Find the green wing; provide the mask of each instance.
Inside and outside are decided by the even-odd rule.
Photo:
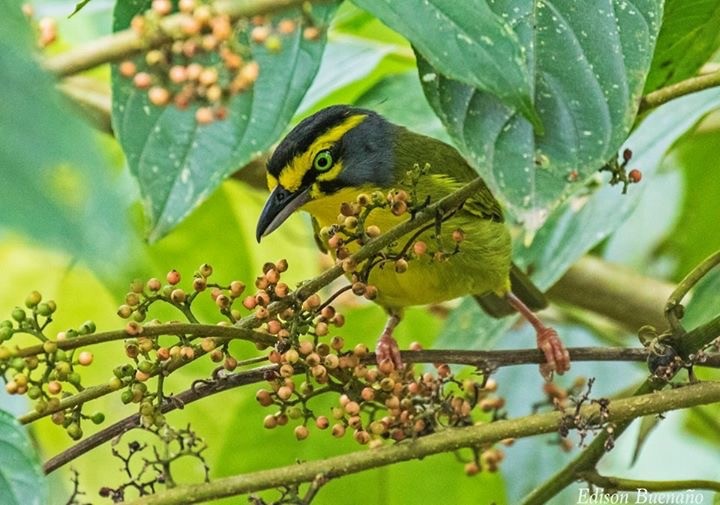
[[[396,170],[401,171],[398,176],[402,175],[416,163],[422,165],[430,163],[430,172],[436,181],[446,179],[447,184],[438,184],[433,188],[446,194],[434,195],[442,197],[463,185],[477,178],[479,174],[473,169],[455,148],[439,140],[412,132],[402,127],[397,127],[395,147],[395,164]],[[504,222],[503,211],[487,186],[484,182],[479,191],[465,202],[463,210],[482,218],[498,222]]]

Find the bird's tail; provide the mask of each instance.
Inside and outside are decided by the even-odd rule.
[[[533,311],[537,311],[547,307],[547,300],[545,296],[523,271],[513,263],[510,270],[511,291]],[[495,318],[501,318],[512,314],[516,312],[514,308],[508,303],[506,299],[494,293],[489,293],[482,295],[475,295],[474,297],[486,313]]]

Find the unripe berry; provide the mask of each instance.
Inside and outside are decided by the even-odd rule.
[[[152,278],[147,281],[147,287],[150,291],[155,292],[159,291],[162,287],[162,285],[159,279],[155,278]]]
[[[418,256],[423,256],[427,251],[427,244],[423,241],[418,241],[413,244],[413,252]]]
[[[208,107],[199,107],[196,111],[195,118],[198,124],[208,124],[214,121],[214,115],[212,109]]]
[[[278,389],[276,393],[278,397],[281,401],[287,401],[292,395],[292,391],[289,387],[285,386],[283,386]]]
[[[134,62],[129,60],[125,60],[119,64],[118,69],[119,73],[124,77],[129,78],[134,76],[137,70],[137,68]]]
[[[401,258],[395,261],[395,271],[398,273],[403,273],[407,271],[408,267],[408,263],[405,259]]]
[[[173,290],[170,297],[173,302],[179,304],[184,303],[186,299],[186,294],[183,289],[178,288]]]
[[[87,366],[91,364],[93,362],[93,358],[94,358],[92,353],[88,351],[83,351],[79,353],[78,358],[78,363],[83,366]]]
[[[146,89],[150,87],[152,83],[152,77],[146,72],[139,72],[134,75],[133,79],[133,83],[137,89]]]
[[[265,26],[256,26],[251,30],[250,34],[250,38],[252,42],[257,43],[261,43],[265,42],[270,34],[270,29]]]
[[[117,315],[123,318],[123,319],[127,319],[128,317],[132,316],[133,311],[132,307],[129,306],[131,305],[120,305],[120,308],[118,308]]]
[[[320,31],[317,27],[311,26],[307,27],[303,30],[303,38],[307,40],[316,40],[320,38]]]
[[[54,395],[59,394],[62,390],[62,386],[60,382],[58,381],[50,381],[47,385],[47,389],[49,394]]]
[[[162,16],[169,14],[172,10],[172,2],[169,0],[153,0],[151,6],[153,11]]]
[[[371,225],[366,228],[365,232],[370,238],[374,238],[380,235],[381,231],[379,227],[375,225]]]
[[[14,320],[18,322],[24,322],[27,316],[26,312],[22,309],[18,307],[17,307],[12,311],[11,316]]]
[[[332,430],[332,435],[337,438],[339,438],[343,437],[346,431],[346,429],[344,425],[339,423],[337,423],[333,425]]]
[[[31,309],[35,307],[40,303],[42,299],[42,295],[37,291],[33,291],[29,293],[25,300],[25,306]]]
[[[148,98],[150,102],[154,105],[159,107],[168,104],[170,100],[170,92],[166,88],[159,86],[152,86],[148,91]]]
[[[373,300],[377,298],[378,294],[378,290],[376,286],[372,285],[367,285],[365,290],[364,297],[369,300]]]

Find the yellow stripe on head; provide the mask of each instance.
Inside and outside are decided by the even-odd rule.
[[[331,148],[349,131],[358,125],[366,118],[366,114],[356,114],[346,118],[340,123],[332,127],[317,137],[306,151],[295,156],[281,171],[277,180],[273,176],[268,175],[268,184],[271,184],[271,176],[275,185],[279,182],[284,188],[291,192],[298,190],[306,173],[311,169],[316,155],[321,151]],[[342,164],[336,159],[334,166],[328,171],[318,176],[317,179],[325,181],[334,179],[342,170]]]

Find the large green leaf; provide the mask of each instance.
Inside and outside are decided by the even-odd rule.
[[[419,70],[429,101],[465,154],[472,159],[505,207],[530,229],[537,229],[554,207],[616,153],[633,125],[637,106],[650,63],[662,13],[662,0],[600,0],[588,3],[565,0],[534,2],[509,0],[492,4],[492,8],[513,27],[525,49],[534,84],[535,107],[545,128],[543,136],[534,131],[527,122],[490,93],[446,76],[444,70],[422,56],[419,57]]]
[[[30,440],[25,429],[7,412],[0,410],[0,502],[4,505],[40,505],[48,503],[48,490],[43,472],[37,453]]]
[[[633,166],[641,166],[644,176],[641,184],[631,187],[626,195],[621,194],[620,188],[606,184],[596,191],[572,197],[556,210],[537,233],[529,246],[516,240],[514,258],[520,265],[532,266],[534,282],[542,289],[548,289],[564,274],[571,265],[625,222],[635,209],[646,186],[653,184],[660,163],[667,150],[700,119],[713,110],[720,107],[720,89],[711,89],[678,99],[667,104],[650,114],[628,139],[625,146],[634,150]],[[483,313],[472,299],[467,299],[451,315],[437,345],[460,348],[493,346],[512,322],[505,320],[495,320]]]
[[[707,62],[720,46],[720,0],[666,0],[662,26],[659,34],[650,72],[645,87],[645,93],[695,75],[702,65]]]
[[[113,68],[113,126],[126,154],[129,166],[138,181],[150,223],[148,237],[151,242],[165,235],[209,195],[223,179],[270,146],[284,131],[316,74],[325,44],[325,31],[319,40],[308,40],[303,37],[302,27],[299,23],[295,31],[282,37],[282,50],[273,53],[263,44],[251,44],[252,57],[260,64],[260,75],[252,90],[235,96],[229,103],[227,119],[199,126],[195,119],[195,106],[180,110],[173,106],[156,107],[149,104],[146,93],[135,88]],[[116,3],[114,26],[115,31],[127,28],[133,16],[147,8],[149,1],[133,0]],[[318,27],[326,27],[336,7],[335,3],[313,5],[311,15]],[[292,9],[277,16],[300,19],[303,13],[298,9]]]
[[[40,68],[33,53],[34,42],[31,28],[20,9],[20,2],[12,1],[0,20],[0,73],[3,77],[3,85],[0,89],[0,184],[4,191],[0,201],[0,232],[13,230],[53,248],[64,250],[98,268],[119,261],[124,255],[128,227],[124,214],[125,204],[96,143],[96,134],[78,118],[55,88],[54,79]]]
[[[443,74],[491,94],[539,126],[539,121],[532,104],[532,84],[526,61],[526,51],[513,29],[511,21],[494,11],[490,2],[483,0],[458,1],[454,0],[428,0],[421,2],[410,0],[353,0],[357,5],[373,14],[389,26],[409,39],[422,55]]]

